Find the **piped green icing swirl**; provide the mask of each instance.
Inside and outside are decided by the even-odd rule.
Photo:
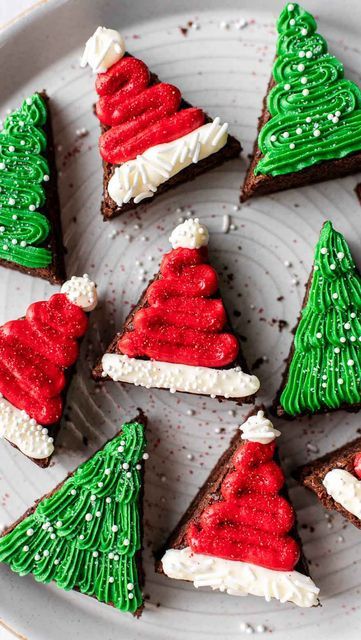
[[[314,412],[321,409],[333,409],[345,404],[361,403],[361,280],[344,237],[333,229],[331,222],[326,222],[323,228],[315,251],[314,270],[307,302],[302,314],[294,339],[294,352],[285,386],[280,399],[281,406],[290,416],[306,412]]]
[[[268,95],[267,106],[272,118],[263,126],[259,134],[258,145],[263,155],[255,168],[255,174],[280,175],[302,170],[323,160],[337,159],[361,150],[361,92],[357,85],[344,78],[344,71],[342,63],[327,52],[327,44],[323,37],[316,32],[317,25],[313,17],[297,4],[287,4],[280,15],[277,24],[278,33],[277,56],[273,69],[273,77],[276,84]]]
[[[49,249],[40,245],[44,244],[50,232],[50,224],[46,216],[38,211],[45,203],[44,180],[49,180],[49,167],[44,155],[47,143],[43,128],[47,117],[47,111],[44,102],[39,94],[35,94],[24,101],[20,109],[8,115],[4,123],[3,129],[0,133],[0,258],[31,268],[44,268],[52,262],[52,255]]]
[[[115,438],[89,460],[80,466],[58,491],[39,503],[34,513],[18,524],[11,532],[0,539],[0,560],[9,564],[12,570],[23,576],[32,573],[37,581],[45,583],[55,581],[58,587],[68,590],[76,588],[85,594],[96,597],[100,601],[112,604],[122,611],[135,612],[143,602],[139,582],[136,555],[141,548],[139,504],[139,495],[141,484],[141,462],[145,446],[144,429],[142,424],[134,422],[123,425],[121,435]]]

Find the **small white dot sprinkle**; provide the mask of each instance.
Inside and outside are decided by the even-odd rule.
[[[335,116],[332,120],[333,123],[336,124],[339,122],[339,118]]]
[[[332,297],[335,299],[339,298],[338,297],[338,292],[337,294],[336,292],[332,294]]]
[[[303,97],[304,96],[308,96],[309,94],[309,90],[306,88],[302,90]]]
[[[338,381],[337,379],[338,384],[342,385],[344,382],[342,378],[338,378]]]
[[[286,131],[282,134],[284,138],[288,138],[289,136],[289,132]]]
[[[30,212],[31,211],[35,211],[35,205],[31,204],[29,207]]]
[[[288,83],[284,85],[284,89],[287,91],[289,91],[291,89],[291,85]]]
[[[304,55],[306,55],[304,51],[300,51],[299,53],[299,57],[302,58],[306,56]]]
[[[337,346],[334,350],[334,351],[336,354],[340,353],[340,348],[338,347]]]
[[[123,543],[125,546],[129,546],[130,542],[128,539],[124,539]]]
[[[45,182],[49,181],[50,177],[49,179],[49,175],[45,174],[43,177],[43,179]]]
[[[32,536],[34,534],[34,530],[31,528],[29,528],[26,532],[26,533],[28,536]]]
[[[112,532],[117,532],[118,530],[118,526],[114,524],[111,528]]]
[[[109,579],[109,583],[114,583],[114,577],[110,576]]]
[[[294,26],[296,23],[295,19],[290,19],[289,24],[292,26]]]
[[[111,503],[111,498],[110,497],[106,497],[106,503],[109,504]]]
[[[98,555],[99,555],[97,551],[94,551],[92,554],[94,558],[98,557]]]
[[[144,461],[145,460],[149,459],[149,455],[148,453],[144,453],[142,457],[143,457]]]
[[[320,251],[322,253],[320,254],[326,255],[328,253],[328,249],[326,247],[322,247]]]
[[[96,499],[96,495],[92,494],[90,497],[90,499],[93,503]]]
[[[338,109],[335,113],[336,118],[337,117],[340,117],[341,115],[341,113]]]
[[[353,366],[354,364],[354,360],[350,359],[347,361],[347,365],[349,366]]]
[[[312,119],[309,115],[307,118],[306,116],[306,123],[311,123]]]
[[[122,464],[122,468],[125,470],[129,469],[129,464],[125,462],[125,463]]]
[[[297,71],[303,72],[305,69],[305,65],[302,63],[300,63],[297,68],[299,70]]]
[[[43,557],[48,557],[49,555],[49,551],[48,550],[44,550],[43,555],[45,556]]]
[[[95,515],[97,516],[95,517],[99,517],[97,518],[101,517],[101,511],[96,511]]]
[[[134,597],[134,595],[131,591],[129,594],[128,592],[128,597],[129,599],[133,599]]]
[[[344,258],[344,253],[342,252],[338,252],[337,255],[338,259],[341,260]]]
[[[290,143],[289,147],[291,150],[295,149],[295,144],[294,143]]]
[[[345,337],[341,337],[340,340],[341,343],[345,343],[346,342],[346,338]]]
[[[306,28],[302,28],[304,29],[301,29],[301,33],[304,37],[305,36],[308,34],[308,30]]]
[[[317,334],[316,332],[316,338],[321,339],[322,337],[322,333],[318,332]]]
[[[330,267],[331,270],[335,270],[336,269],[336,265],[335,264],[331,264]]]
[[[312,53],[311,51],[307,51],[306,54],[306,58],[310,59],[312,57]]]
[[[42,557],[38,554],[37,553],[34,557],[35,561],[39,561],[41,558]]]
[[[107,475],[110,475],[111,471],[111,470],[110,468],[106,468],[104,473]]]
[[[300,80],[302,84],[306,84],[308,81],[307,77],[303,76]]]
[[[271,135],[270,138],[271,142],[275,142],[277,139],[276,135]]]
[[[24,545],[23,550],[24,552],[28,552],[29,551],[29,547],[28,545]]]
[[[300,135],[301,133],[302,135],[302,130],[299,126],[296,130],[296,134]]]
[[[288,12],[289,10],[290,12],[294,10],[294,4],[290,3],[287,8],[288,8]]]
[[[91,521],[93,517],[91,513],[87,513],[85,516],[85,520],[88,522],[90,522]]]
[[[347,321],[344,325],[344,328],[347,330],[349,330],[351,327],[350,323],[348,322]]]
[[[61,562],[60,561],[59,559],[55,559],[54,562],[55,565],[57,565]]]
[[[70,495],[74,495],[72,496],[76,495],[76,490],[74,489],[72,489],[70,493],[72,494]]]
[[[127,585],[127,589],[131,591],[132,589],[133,591],[134,585],[133,583],[132,583],[128,583]]]

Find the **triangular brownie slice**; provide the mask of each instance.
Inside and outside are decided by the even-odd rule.
[[[81,65],[89,64],[97,74],[96,88],[99,98],[95,111],[101,125],[101,134],[99,145],[104,170],[102,212],[104,220],[116,217],[126,211],[134,209],[142,202],[151,199],[177,185],[188,181],[228,160],[240,156],[241,144],[227,132],[228,123],[221,124],[219,116],[213,120],[199,108],[195,108],[184,100],[178,88],[170,84],[161,82],[155,74],[151,73],[145,63],[125,52],[124,40],[117,31],[99,27],[86,44]]]
[[[78,591],[123,611],[139,616],[143,608],[142,586],[143,576],[141,557],[142,539],[143,458],[145,446],[144,417],[140,416],[131,422],[123,424],[120,433],[80,466],[49,493],[41,498],[18,520],[5,531],[0,538],[0,561],[8,564],[12,570],[21,576],[32,574],[37,581],[44,583],[55,582],[59,588]]]
[[[357,438],[351,442],[299,468],[294,474],[301,484],[314,492],[326,509],[338,511],[353,524],[361,530],[361,438]]]
[[[52,295],[48,301],[42,301],[31,304],[27,309],[25,317],[9,322],[0,327],[0,435],[41,467],[47,467],[54,449],[54,439],[60,426],[66,390],[70,382],[70,375],[79,354],[78,342],[86,332],[88,324],[87,312],[95,308],[97,301],[95,285],[86,274],[82,277],[73,277],[63,284],[61,292]]]
[[[345,409],[351,411],[359,410],[361,401],[361,278],[344,237],[333,229],[332,223],[328,220],[323,226],[315,252],[314,263],[307,286],[303,306],[276,403],[278,415],[299,416]]]
[[[275,438],[280,435],[266,416],[264,410],[256,407],[248,416],[238,432],[234,435],[229,447],[222,456],[159,554],[157,570],[171,578],[192,581],[195,587],[207,586],[230,594],[240,596],[250,594],[265,597],[267,601],[274,597],[282,602],[290,601],[301,607],[309,607],[318,604],[318,589],[310,577],[297,532],[295,517],[285,486],[285,480],[276,451]]]
[[[326,180],[338,178],[361,170],[361,90],[355,83],[344,78],[344,69],[342,63],[328,52],[327,42],[317,31],[317,25],[313,17],[296,3],[287,3],[277,21],[278,38],[274,66],[258,127],[258,139],[255,143],[253,154],[244,182],[241,200],[244,201],[255,195],[262,195]]]
[[[33,94],[25,100],[20,108],[7,115],[0,133],[0,265],[48,280],[51,284],[62,283],[65,279],[65,272],[59,202],[57,187],[57,173],[54,154],[54,146],[48,97],[46,92]]]
[[[150,284],[126,320],[121,332],[117,334],[94,371],[95,379],[108,378],[118,381],[131,383],[149,388],[165,388],[172,392],[179,391],[235,399],[240,403],[251,402],[259,386],[258,378],[249,374],[241,351],[240,342],[230,328],[218,286],[218,278],[215,270],[210,266],[207,247],[209,237],[208,230],[196,219],[189,219],[175,228],[170,237],[172,250],[163,257],[159,273]]]

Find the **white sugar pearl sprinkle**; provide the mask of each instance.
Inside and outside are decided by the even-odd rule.
[[[114,524],[111,528],[112,532],[117,532],[118,530],[118,526]]]
[[[290,143],[289,147],[291,150],[295,149],[295,144],[294,143]]]
[[[284,85],[284,89],[287,91],[289,91],[291,87],[291,85],[287,83],[287,84]]]
[[[306,88],[302,90],[303,97],[304,96],[308,96],[309,94],[309,90]]]
[[[26,532],[26,533],[28,536],[32,536],[34,534],[34,530],[31,528],[29,528]]]
[[[87,513],[85,516],[85,520],[88,522],[90,522],[91,521],[93,517],[91,513]]]

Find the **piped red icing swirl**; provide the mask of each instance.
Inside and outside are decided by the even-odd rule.
[[[160,277],[151,284],[146,293],[146,306],[135,313],[133,321],[134,329],[125,333],[118,342],[118,347],[122,353],[131,357],[147,357],[155,360],[181,364],[209,367],[224,367],[235,361],[239,350],[239,344],[234,335],[222,331],[226,322],[226,315],[222,300],[219,296],[215,297],[218,289],[218,280],[216,272],[208,263],[208,252],[206,246],[199,249],[176,248],[163,257],[160,269]]]
[[[202,513],[198,522],[192,522],[187,529],[187,543],[194,552],[237,561],[247,562],[275,570],[284,571],[292,571],[299,560],[300,552],[297,542],[288,534],[294,523],[294,513],[291,506],[284,497],[278,495],[284,483],[283,472],[274,460],[275,443],[263,444],[255,442],[247,442],[238,447],[232,458],[231,464],[234,469],[226,475],[221,487],[222,499],[207,506]]]
[[[358,452],[355,456],[353,462],[354,467],[354,471],[358,478],[361,479],[361,452]]]
[[[41,424],[48,425],[55,423],[61,418],[63,405],[61,395],[66,383],[64,369],[72,365],[77,359],[79,350],[77,339],[84,335],[88,322],[85,312],[78,306],[72,303],[65,294],[55,294],[47,301],[37,302],[29,306],[25,317],[5,324],[0,329],[0,393],[17,408],[23,410],[31,417]]]
[[[99,146],[102,159],[113,164],[120,164],[135,158],[150,147],[175,140],[189,133],[204,124],[205,117],[203,111],[197,108],[180,109],[181,103],[181,94],[178,88],[166,83],[157,83],[149,86],[151,79],[149,69],[142,61],[132,57],[124,57],[109,68],[108,72],[97,75],[96,90],[100,97],[96,106],[96,113],[101,123],[111,128],[100,136]]]

